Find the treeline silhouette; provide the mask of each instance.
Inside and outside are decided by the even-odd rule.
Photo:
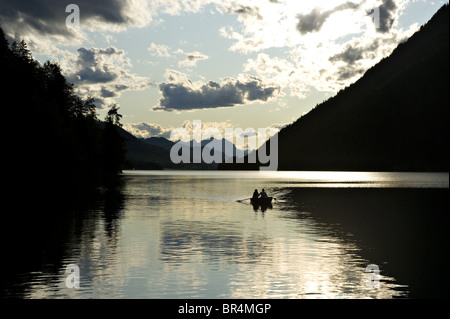
[[[121,170],[125,159],[125,150],[123,138],[118,131],[121,116],[116,105],[112,106],[103,122],[97,116],[93,98],[82,99],[75,93],[73,84],[67,82],[58,64],[47,61],[42,65],[35,60],[24,41],[11,43],[8,42],[2,29],[0,27],[0,69],[2,73],[2,80],[0,97],[3,114],[3,138],[6,143],[3,155],[6,160],[4,167],[7,171],[8,176],[6,188],[16,191],[25,192],[26,198],[42,198],[55,200],[60,196],[81,189],[85,189],[111,182]]]
[[[327,170],[382,171],[449,171],[449,9],[447,3],[415,34],[396,48],[392,54],[367,71],[360,80],[340,91],[337,95],[318,105],[308,113],[279,132],[279,170]],[[219,166],[219,169],[255,169],[249,165],[243,164],[238,165],[229,164]]]

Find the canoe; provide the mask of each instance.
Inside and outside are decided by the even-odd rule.
[[[254,205],[267,206],[271,205],[271,203],[273,198],[272,197],[268,197],[266,198],[259,198],[255,199],[251,198],[251,203]]]

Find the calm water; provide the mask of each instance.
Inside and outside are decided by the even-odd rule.
[[[35,235],[33,243],[20,246],[22,258],[11,260],[9,274],[5,279],[3,295],[7,297],[34,298],[355,298],[448,297],[448,174],[311,172],[253,172],[125,171],[122,185],[113,191],[105,191],[83,209],[73,209],[74,203],[66,203],[54,224]],[[272,208],[255,210],[248,200],[255,188],[265,188],[269,195],[275,197]],[[80,289],[67,289],[65,269],[68,264],[76,264],[80,270]],[[370,263],[380,268],[379,288],[366,281],[374,276],[365,271]]]

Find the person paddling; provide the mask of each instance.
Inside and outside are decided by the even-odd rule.
[[[253,194],[252,199],[256,200],[257,198],[258,200],[259,194],[257,190],[258,189],[255,189]]]
[[[260,194],[261,198],[267,198],[268,197],[264,189],[263,188]]]

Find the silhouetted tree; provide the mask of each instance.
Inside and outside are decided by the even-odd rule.
[[[83,99],[76,94],[73,84],[67,82],[59,64],[47,61],[42,65],[34,59],[24,40],[9,44],[2,29],[0,27],[0,68],[3,82],[0,88],[0,98],[4,117],[11,121],[11,125],[2,127],[4,131],[6,163],[7,168],[30,172],[30,176],[25,177],[27,187],[32,190],[31,195],[44,197],[51,193],[52,198],[63,193],[68,193],[75,188],[82,188],[86,185],[98,185],[108,174],[115,175],[119,172],[125,153],[123,142],[117,134],[116,127],[121,125],[117,104],[112,107],[104,123],[98,120],[93,97]],[[41,187],[44,181],[48,188]],[[17,133],[12,130],[17,128]]]
[[[6,59],[6,54],[9,50],[9,45],[3,30],[4,29],[0,28],[0,60],[5,61]]]
[[[125,143],[123,138],[117,128],[123,126],[120,122],[122,115],[118,113],[118,109],[117,104],[113,104],[109,110],[105,118],[105,125],[102,136],[102,142],[103,170],[107,177],[121,172],[122,169],[125,162]]]
[[[113,104],[110,109],[107,113],[105,120],[106,122],[117,126],[122,127],[122,125],[120,122],[121,117],[122,119],[122,115],[118,113],[118,108],[117,104]]]

